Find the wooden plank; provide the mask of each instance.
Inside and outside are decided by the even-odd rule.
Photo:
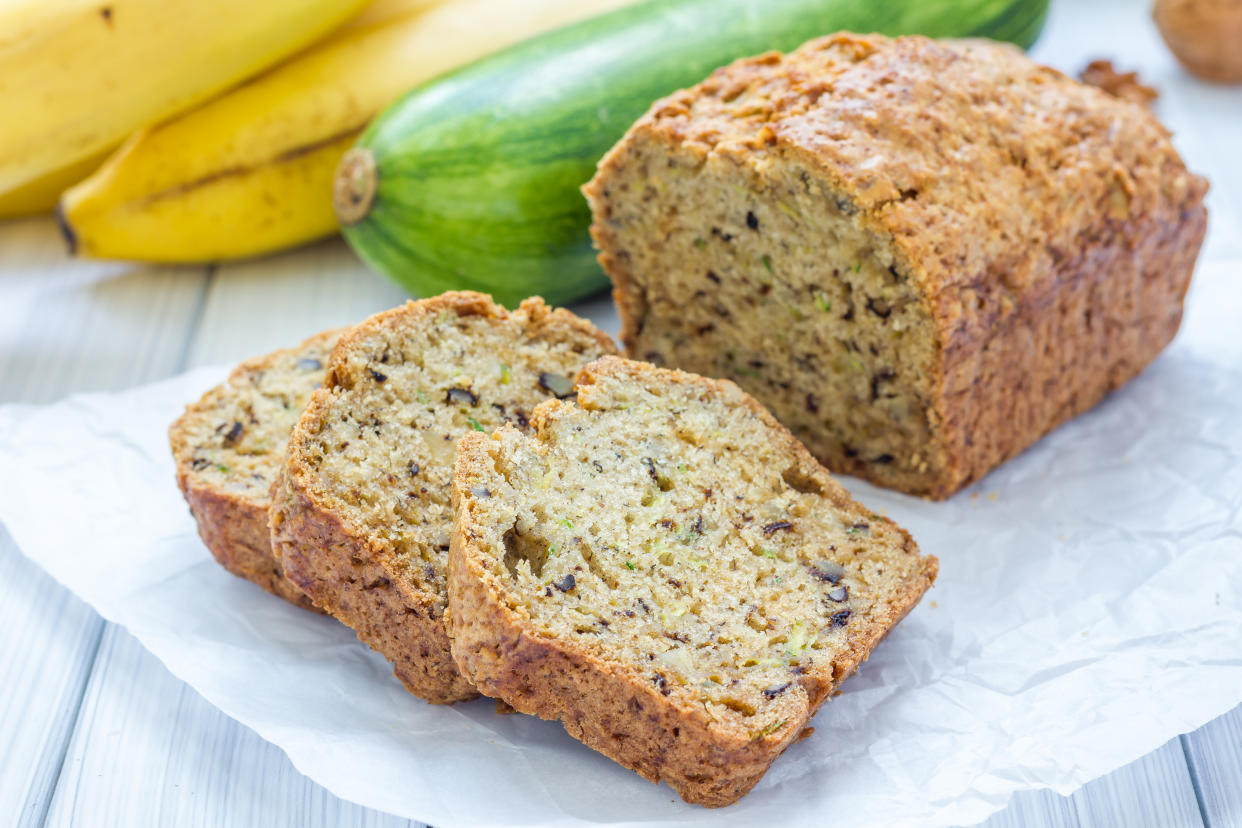
[[[207,279],[205,270],[133,269],[123,266],[72,261],[65,253],[53,220],[43,219],[0,223],[0,401],[45,402],[82,390],[126,387],[175,373],[184,361],[186,336],[197,313]],[[15,814],[19,824],[39,825],[54,787],[105,624],[96,613],[19,554],[8,535],[0,531],[0,582],[5,585],[0,602],[0,676],[0,755],[22,758],[8,763],[0,779],[0,814]]]
[[[291,825],[349,825],[408,826],[414,824],[343,801],[295,770],[281,751],[207,704],[124,632],[109,625],[49,815],[49,824],[84,822],[95,824]],[[405,300],[405,295],[388,281],[368,271],[339,240],[257,261],[223,266],[213,272],[183,351],[186,367],[237,360],[291,344],[319,330],[353,323]]]
[[[1032,826],[1040,826],[1046,828],[1079,828],[1080,822],[1071,797],[1064,797],[1047,790],[1021,791],[1014,795],[1008,807],[979,825],[979,828],[1028,828]]]
[[[1008,808],[980,825],[984,828],[1023,828],[1027,826],[1046,826],[1050,828],[1113,828],[1120,825],[1129,828],[1197,828],[1203,825],[1186,761],[1178,739],[1173,739],[1154,752],[1108,775],[1089,783],[1068,797],[1061,797],[1050,791],[1028,791],[1017,794]]]
[[[158,825],[299,827],[368,826],[375,828],[416,828],[418,824],[341,800],[298,772],[280,750],[225,716],[172,674],[121,627],[108,625],[82,707],[82,711],[48,815],[48,826],[91,825]]]
[[[22,556],[6,533],[0,527],[0,583],[5,584],[0,596],[0,628],[5,631],[0,643],[0,739],[0,755],[9,758],[0,777],[0,813],[14,815],[19,826],[39,826],[51,796],[105,623],[91,608]]]
[[[1242,705],[1229,713],[1209,723],[1195,732],[1182,737],[1182,744],[1185,749],[1207,823],[1211,826],[1242,826]]]
[[[1072,797],[1081,825],[1102,828],[1122,825],[1134,828],[1178,828],[1203,825],[1191,780],[1188,766],[1179,741],[1175,738],[1157,750],[1115,772],[1090,783]]]
[[[202,318],[189,349],[187,367],[235,361],[293,344],[319,331],[357,323],[373,313],[401,304],[408,296],[393,283],[366,268],[339,238],[264,259],[219,267],[206,296]]]
[[[176,373],[184,365],[184,345],[199,310],[208,278],[204,268],[131,268],[124,265],[80,262],[65,255],[54,224],[49,218],[0,224],[0,290],[5,298],[0,304],[0,401],[49,402],[72,392],[123,388]]]

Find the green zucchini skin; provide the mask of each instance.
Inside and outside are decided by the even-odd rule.
[[[350,244],[366,262],[418,296],[465,288],[488,292],[508,307],[536,293],[558,305],[595,293],[608,285],[589,240],[590,212],[579,189],[594,173],[597,161],[657,99],[700,81],[716,68],[738,58],[771,50],[787,51],[816,36],[841,31],[986,37],[1030,46],[1042,27],[1049,0],[653,0],[542,35],[416,88],[380,115],[356,145],[372,153],[378,180],[370,208],[360,220],[342,228]]]

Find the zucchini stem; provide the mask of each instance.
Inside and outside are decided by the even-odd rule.
[[[367,216],[373,204],[378,186],[378,171],[373,153],[367,148],[355,147],[346,152],[339,164],[334,178],[332,199],[334,211],[342,226],[351,226],[360,222]]]

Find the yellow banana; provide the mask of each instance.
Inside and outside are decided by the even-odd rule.
[[[363,8],[365,0],[22,0],[11,0],[0,5],[0,178],[0,192],[8,192],[116,145],[134,130],[185,110],[319,39]]]
[[[333,33],[332,38],[336,38],[358,30],[389,22],[395,18],[430,9],[446,0],[372,0],[365,8]]]
[[[56,169],[36,179],[7,192],[0,193],[0,220],[53,212],[62,193],[70,187],[88,177],[109,155],[110,149]]]
[[[99,167],[115,148],[110,146],[103,151],[61,167],[7,192],[0,193],[0,220],[54,212],[62,194],[73,185],[84,180]],[[338,29],[341,33],[385,22],[412,11],[429,8],[442,0],[377,0]]]
[[[331,183],[337,163],[370,119],[406,90],[420,82],[536,34],[637,1],[632,0],[452,0],[423,9],[421,3],[400,15],[397,0],[384,0],[349,26],[308,50],[222,96],[176,118],[137,133],[91,177],[66,193],[59,208],[71,245],[83,256],[167,262],[209,261],[259,255],[333,234],[338,227],[331,206]]]

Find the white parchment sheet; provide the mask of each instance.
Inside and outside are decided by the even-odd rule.
[[[406,694],[385,663],[338,623],[296,609],[219,569],[202,545],[174,482],[164,431],[185,403],[225,376],[225,368],[205,369],[129,392],[77,396],[55,405],[0,407],[0,519],[24,553],[142,643],[209,701],[286,751],[298,768],[343,798],[440,825],[763,824],[935,825],[972,822],[1003,806],[1014,790],[1046,786],[1065,793],[1242,703],[1242,339],[1237,334],[1242,298],[1242,261],[1224,260],[1200,266],[1181,335],[1145,373],[1094,411],[1061,428],[975,486],[945,503],[928,503],[846,480],[860,500],[898,520],[942,563],[939,583],[814,720],[815,734],[787,751],[750,796],[723,812],[692,807],[568,738],[557,723],[495,714],[490,700],[449,707],[428,705]]]

